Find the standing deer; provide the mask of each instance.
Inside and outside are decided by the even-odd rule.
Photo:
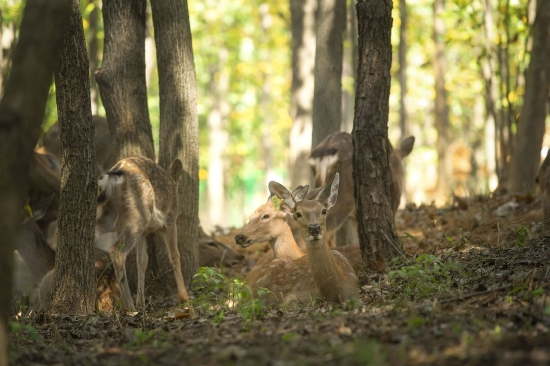
[[[341,187],[338,201],[328,215],[327,220],[327,226],[329,241],[333,242],[333,236],[336,231],[349,217],[351,223],[353,236],[350,243],[358,243],[355,201],[354,197],[353,168],[353,146],[352,137],[349,133],[341,132],[329,135],[312,151],[309,161],[315,180],[316,187],[320,187],[328,181],[331,181],[338,171],[341,175]],[[402,141],[398,148],[393,149],[390,158],[390,168],[392,173],[391,192],[391,200],[392,212],[396,212],[399,205],[403,186],[404,175],[401,160],[410,154],[414,145],[415,138],[412,136]],[[314,188],[308,194],[306,198],[311,199],[317,195],[321,188]],[[293,225],[293,232],[298,243],[300,239],[297,233],[297,226]]]
[[[180,301],[188,301],[188,296],[183,279],[177,240],[177,227],[176,223],[178,211],[177,188],[177,182],[182,170],[181,160],[177,159],[172,163],[170,174],[150,159],[142,157],[130,157],[120,161],[108,171],[100,177],[98,182],[99,190],[96,226],[96,234],[100,235],[109,232],[117,232],[117,239],[111,247],[109,252],[114,266],[116,277],[119,284],[124,305],[127,310],[135,311],[134,303],[128,286],[125,264],[126,258],[131,249],[136,247],[138,274],[138,281],[136,301],[138,306],[142,306],[145,300],[144,291],[145,273],[148,259],[145,240],[146,234],[155,232],[160,234],[164,239],[174,271]]]

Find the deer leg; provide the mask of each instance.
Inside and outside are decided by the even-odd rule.
[[[136,254],[138,270],[137,292],[136,301],[136,305],[139,310],[144,306],[145,302],[144,290],[146,267],[147,269],[148,258],[146,245],[146,241],[143,235],[138,242],[136,248]]]
[[[178,290],[179,299],[183,302],[188,301],[189,299],[184,282],[182,272],[181,264],[180,255],[177,244],[177,235],[176,224],[175,221],[173,227],[168,229],[164,232],[165,243],[169,254],[170,261],[174,269],[174,273]]]
[[[129,233],[124,231],[118,236],[117,240],[110,249],[110,255],[120,289],[124,306],[127,311],[135,311],[134,303],[131,294],[128,283],[125,265],[127,255],[139,240],[141,235],[137,233]]]

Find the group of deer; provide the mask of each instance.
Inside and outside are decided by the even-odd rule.
[[[309,186],[300,186],[291,192],[281,184],[273,181],[269,183],[270,199],[250,216],[250,220],[235,238],[237,244],[247,247],[255,243],[269,242],[271,250],[262,257],[248,275],[245,282],[257,292],[260,288],[267,288],[269,292],[266,299],[269,304],[283,304],[308,302],[316,298],[335,303],[345,303],[357,297],[358,291],[356,271],[361,268],[362,257],[357,242],[331,250],[331,246],[336,230],[349,218],[356,230],[352,167],[353,147],[350,134],[345,133],[334,133],[321,142],[313,151],[309,161],[313,171],[317,188],[309,191]],[[411,152],[414,142],[414,137],[410,137],[402,142],[391,154],[392,186],[392,210],[396,211],[400,200],[403,176],[401,160]],[[306,254],[298,245],[302,240],[305,244]]]
[[[116,297],[120,294],[125,308],[134,312],[135,308],[129,288],[125,266],[126,258],[131,249],[136,248],[138,270],[138,285],[136,301],[139,307],[145,302],[144,287],[147,259],[145,237],[150,233],[158,233],[166,245],[175,276],[180,300],[187,301],[188,297],[183,278],[177,242],[177,229],[176,222],[178,214],[177,182],[182,170],[181,160],[175,159],[168,173],[152,160],[142,157],[130,157],[120,161],[99,176],[96,223],[96,246],[95,253],[96,275],[102,277],[98,283],[97,298],[98,305],[107,303],[112,305],[112,301],[107,301],[106,289]],[[40,282],[39,301],[41,305],[46,306],[50,298],[55,260],[55,241],[48,243],[46,237],[52,237],[50,228],[58,217],[61,171],[55,155],[60,155],[58,127],[54,126],[44,137],[44,145],[34,155],[30,170],[30,185],[29,196],[33,213],[23,220],[22,234],[17,246],[20,266],[26,266],[29,274],[31,287]],[[219,260],[227,265],[242,259],[242,256],[210,238],[199,227],[200,261],[210,265]],[[98,172],[102,172],[113,160],[107,123],[105,119],[94,117],[96,128],[95,143],[98,161]],[[116,240],[97,240],[106,237],[108,233],[114,233]]]

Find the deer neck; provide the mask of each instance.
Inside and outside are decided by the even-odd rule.
[[[318,241],[309,241],[304,238],[306,243],[307,253],[313,277],[318,288],[323,298],[328,301],[337,302],[341,302],[340,293],[341,287],[346,283],[346,279],[341,269],[338,265],[325,239]]]
[[[274,252],[275,258],[288,259],[295,259],[304,256],[303,252],[298,246],[295,241],[290,227],[286,224],[281,234],[269,241],[269,243]]]

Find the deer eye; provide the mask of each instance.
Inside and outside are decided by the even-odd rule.
[[[327,211],[326,209],[323,209],[322,212],[323,215],[326,215]]]
[[[297,211],[296,216],[297,218],[301,218],[302,216],[302,214],[298,212]]]
[[[269,214],[265,214],[262,219],[268,219],[270,217]]]

